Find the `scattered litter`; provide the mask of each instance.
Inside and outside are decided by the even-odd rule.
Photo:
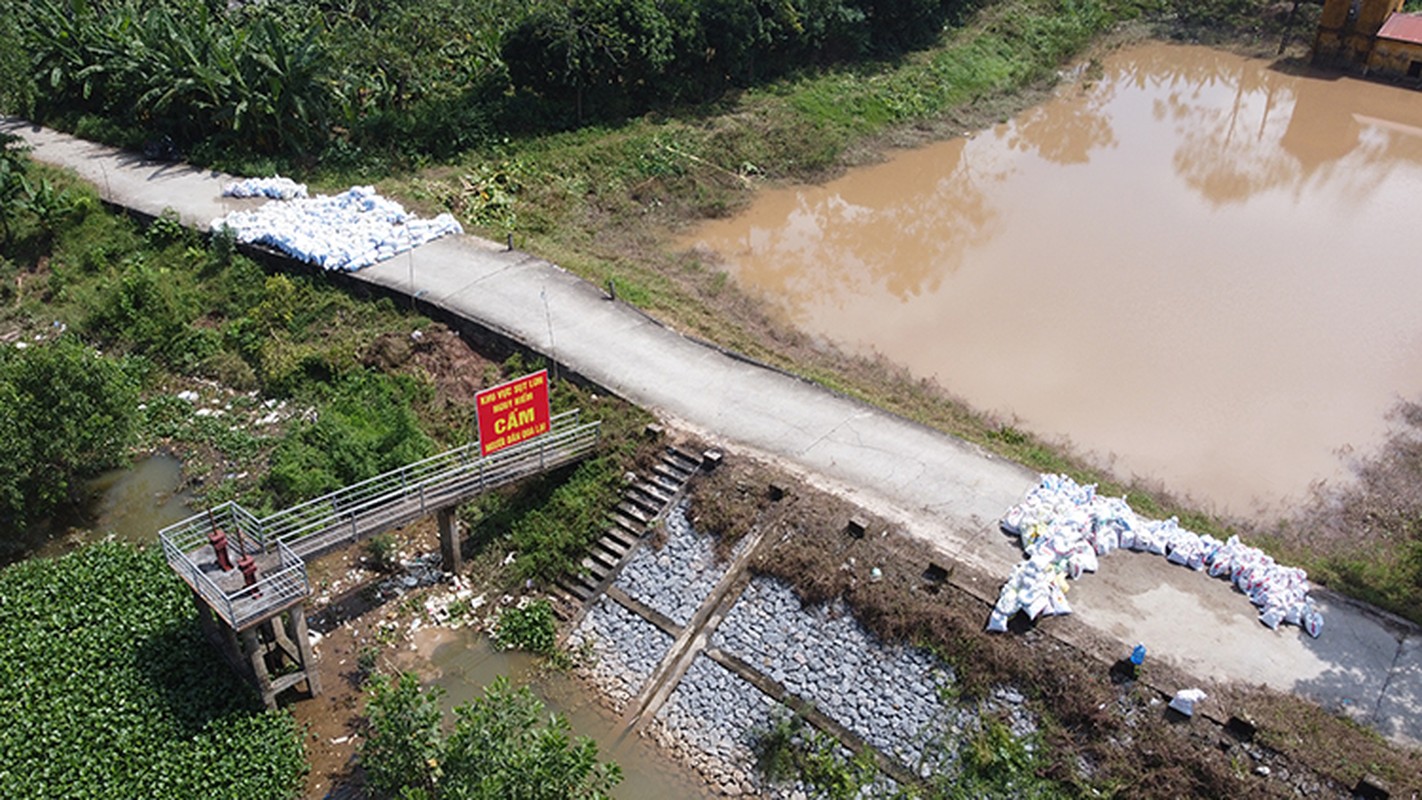
[[[230,229],[238,242],[270,246],[300,260],[334,271],[355,271],[450,233],[463,233],[461,225],[449,214],[441,214],[432,219],[421,219],[407,213],[399,203],[382,197],[370,186],[352,188],[340,195],[267,203],[256,209],[233,212],[212,221],[212,230]]]
[[[268,178],[247,178],[227,184],[222,191],[222,196],[239,198],[258,197],[265,197],[280,200],[302,199],[307,198],[307,185],[279,176]]]
[[[1146,656],[1147,652],[1146,648],[1143,643],[1138,643],[1133,649],[1129,658],[1130,663],[1137,667],[1142,666]]]
[[[350,741],[352,737],[349,735],[344,735],[340,737],[334,738],[330,740],[332,745],[341,745],[346,743]]]
[[[1168,707],[1186,716],[1193,716],[1194,708],[1196,704],[1204,701],[1207,696],[1205,692],[1199,689],[1185,689],[1177,692],[1169,703]]]
[[[196,391],[186,390],[177,393],[176,397],[180,400],[190,403],[196,403],[200,397]]]
[[[1094,485],[1079,485],[1065,475],[1044,475],[1023,501],[1009,510],[1000,524],[1004,531],[1019,537],[1028,560],[1018,564],[1004,585],[986,627],[991,631],[1006,631],[1006,621],[1020,609],[1034,619],[1044,613],[1059,614],[1071,613],[1065,601],[1066,579],[1097,570],[1100,558],[1119,548],[1165,555],[1169,561],[1230,580],[1260,609],[1260,622],[1274,630],[1282,623],[1302,626],[1313,638],[1321,634],[1324,619],[1311,600],[1305,570],[1277,564],[1272,557],[1232,536],[1224,543],[1209,535],[1201,535],[1180,527],[1176,519],[1150,520],[1137,516],[1123,498],[1097,497]]]

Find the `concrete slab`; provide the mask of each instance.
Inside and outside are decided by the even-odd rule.
[[[136,154],[93,143],[12,118],[0,118],[0,131],[21,136],[33,150],[32,155],[37,161],[65,166],[98,188],[103,199],[155,217],[170,209],[175,210],[184,224],[206,231],[213,219],[234,210],[249,209],[264,202],[256,198],[222,198],[220,189],[234,177],[222,173],[179,163],[149,161]]]
[[[1422,746],[1422,683],[1422,639],[1415,634],[1410,634],[1401,642],[1385,688],[1368,722],[1384,735],[1394,740],[1405,741],[1415,746]]]
[[[423,299],[572,366],[585,376],[716,444],[775,463],[818,486],[865,505],[958,562],[1003,579],[1021,556],[1015,542],[999,533],[996,520],[1036,482],[1035,475],[969,444],[679,335],[546,261],[472,237],[450,237],[359,272],[357,279]],[[1127,646],[1143,640],[1154,654],[1203,679],[1261,684],[1302,694],[1352,712],[1401,742],[1422,740],[1422,649],[1417,629],[1348,602],[1322,598],[1327,620],[1323,637],[1315,641],[1291,626],[1272,632],[1257,623],[1254,608],[1228,584],[1150,556],[1118,552],[1103,561],[1103,572],[1076,582],[1070,599],[1082,624]],[[0,120],[0,129],[17,133],[31,143],[37,160],[72,168],[95,185],[106,200],[153,215],[174,207],[184,221],[202,229],[216,216],[258,201],[223,200],[219,189],[230,177],[179,165],[159,164],[14,120]],[[972,585],[982,596],[996,595],[996,585]]]

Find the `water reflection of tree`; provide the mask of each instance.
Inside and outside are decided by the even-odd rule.
[[[1155,102],[1155,119],[1173,124],[1182,141],[1172,158],[1175,172],[1215,208],[1243,203],[1262,191],[1283,190],[1299,197],[1315,180],[1332,193],[1350,197],[1364,197],[1399,159],[1422,162],[1422,109],[1396,101],[1401,90],[1352,80],[1327,79],[1317,75],[1288,75],[1259,62],[1206,51],[1192,57],[1165,49],[1150,49],[1131,62],[1117,62],[1139,84],[1152,83],[1169,89]],[[1219,101],[1220,90],[1231,92],[1230,102],[1222,105]]]
[[[796,318],[807,307],[842,306],[847,299],[885,291],[901,300],[937,290],[944,276],[958,270],[967,251],[991,238],[998,216],[985,193],[985,185],[1005,179],[1005,175],[986,166],[970,166],[962,141],[935,148],[931,153],[950,159],[947,164],[927,164],[925,158],[909,155],[838,185],[839,192],[803,192],[783,224],[753,229],[750,243],[756,257],[755,282],[762,291],[781,299]]]
[[[1008,146],[1020,151],[1035,151],[1040,157],[1058,165],[1087,164],[1093,150],[1114,146],[1118,143],[1105,108],[1118,96],[1121,86],[1120,80],[1112,80],[1083,86],[1073,94],[1028,109],[1017,118],[1007,139]]]

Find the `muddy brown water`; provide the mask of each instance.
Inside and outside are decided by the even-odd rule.
[[[1113,466],[1118,475],[1148,477],[1218,510],[1260,515],[1304,495],[1310,482],[1344,476],[1342,448],[1364,452],[1380,443],[1394,401],[1422,394],[1422,233],[1415,214],[1422,197],[1422,99],[1413,91],[1332,75],[1287,73],[1260,61],[1199,47],[1145,43],[1109,56],[1099,76],[1083,70],[1050,101],[979,135],[901,153],[822,186],[764,192],[744,215],[703,225],[686,244],[714,251],[741,286],[768,299],[798,327],[855,352],[878,352],[978,407],[994,412]]]
[[[72,551],[86,544],[111,536],[118,540],[145,546],[156,546],[158,531],[195,513],[189,504],[194,497],[182,487],[182,462],[174,456],[164,453],[156,453],[136,460],[131,466],[106,472],[88,482],[84,489],[89,498],[88,505],[68,520],[58,521],[43,530],[36,528],[35,534],[41,536],[23,556],[28,557],[55,557]]]
[[[613,797],[628,800],[694,799],[711,797],[703,781],[662,754],[646,739],[625,732],[624,727],[596,702],[586,687],[566,675],[540,668],[536,659],[518,651],[501,652],[493,647],[486,636],[466,628],[440,631],[425,641],[423,649],[433,648],[421,670],[427,684],[437,685],[446,690],[441,702],[447,712],[482,695],[483,689],[499,675],[507,676],[514,686],[529,686],[551,711],[567,718],[575,735],[588,736],[598,743],[600,761],[616,761],[623,773],[622,781],[612,791]]]

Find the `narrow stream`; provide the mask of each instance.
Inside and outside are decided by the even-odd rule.
[[[764,192],[744,215],[704,225],[685,244],[713,251],[740,285],[779,308],[794,325],[856,352],[878,352],[978,407],[1095,456],[1125,476],[1144,476],[1224,511],[1259,514],[1302,495],[1313,481],[1339,477],[1344,447],[1366,452],[1382,441],[1386,414],[1398,399],[1422,396],[1422,271],[1416,267],[1422,232],[1414,217],[1422,189],[1422,102],[1412,90],[1324,73],[1290,74],[1263,62],[1202,47],[1150,43],[1121,50],[1049,101],[981,134],[899,153],[824,185]]]
[[[138,459],[131,467],[112,470],[93,479],[84,487],[91,500],[86,510],[73,519],[54,523],[51,535],[27,553],[26,557],[55,557],[111,535],[118,540],[148,546],[155,546],[157,531],[194,514],[188,503],[194,498],[189,492],[180,489],[182,478],[182,462],[173,455],[158,453]]]

